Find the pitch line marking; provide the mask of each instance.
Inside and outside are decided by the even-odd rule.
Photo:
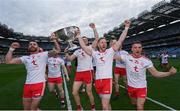
[[[66,99],[68,111],[72,111],[72,107],[71,102],[69,96],[69,92],[68,91],[66,82],[64,74],[61,75],[63,75],[63,79],[65,92]]]
[[[148,100],[154,103],[166,108],[172,111],[177,111],[177,110],[173,108],[162,103],[152,99],[148,97],[146,97],[147,99]],[[125,87],[121,85],[118,85],[122,88],[125,89]]]

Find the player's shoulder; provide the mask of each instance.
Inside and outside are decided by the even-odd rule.
[[[148,61],[151,61],[149,57],[148,59],[148,57],[143,55],[141,58]]]
[[[49,52],[47,51],[43,51],[45,52],[40,52],[34,55],[42,56],[41,57],[45,56],[49,56],[48,55]]]
[[[30,55],[24,55],[19,58],[27,59],[30,58]]]

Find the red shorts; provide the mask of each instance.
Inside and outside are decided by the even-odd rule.
[[[124,76],[126,75],[126,69],[124,68],[115,67],[114,70],[114,74],[118,74]]]
[[[131,98],[146,98],[147,94],[147,88],[146,87],[144,88],[136,88],[129,86],[128,87],[128,93]]]
[[[101,79],[95,80],[95,88],[97,93],[100,94],[111,94],[112,92],[112,78],[107,78],[109,79]]]
[[[55,83],[59,84],[62,83],[62,77],[59,77],[55,78],[48,78],[48,82],[51,83]]]
[[[92,71],[90,70],[88,71],[76,72],[75,81],[81,81],[87,84],[90,84],[92,81]]]
[[[23,98],[36,98],[40,97],[44,95],[45,85],[45,83],[43,82],[39,83],[31,84],[25,84],[24,87]]]

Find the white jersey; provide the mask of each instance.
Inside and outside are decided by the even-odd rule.
[[[52,57],[48,58],[48,63],[47,61],[48,69],[48,77],[51,78],[61,77],[61,67],[60,66],[64,65],[64,61],[60,58],[57,58]]]
[[[125,62],[116,60],[115,68],[116,67],[121,68],[125,68],[126,66],[125,67]],[[124,55],[128,55],[128,52],[123,50],[119,50],[121,51],[118,51],[114,54],[118,56]]]
[[[73,54],[77,57],[78,66],[77,67],[77,72],[85,71],[90,70],[94,69],[93,68],[92,65],[92,56],[89,55],[81,49],[76,50]]]
[[[146,69],[152,67],[153,67],[153,63],[151,62],[152,61],[143,56],[139,58],[136,58],[131,55],[122,55],[121,57],[125,63],[126,64],[127,78],[127,82],[128,86],[134,87],[137,88],[142,88],[147,87],[146,74]]]
[[[93,49],[92,54],[92,55],[96,65],[96,75],[95,73],[96,77],[96,81],[98,79],[103,79],[112,78],[112,69],[113,61],[113,57],[115,53],[116,52],[112,49],[114,48],[110,48],[108,49],[104,52],[102,52],[102,53],[98,51],[94,51]]]
[[[161,63],[165,63],[164,64],[168,63],[168,56],[169,58],[168,54],[162,54],[161,57]]]
[[[48,57],[48,52],[43,52],[36,54],[32,54],[28,56],[23,56],[20,58],[22,62],[23,64],[24,62],[27,71],[27,75],[25,84],[32,84],[36,83],[45,82],[45,75],[46,65]]]

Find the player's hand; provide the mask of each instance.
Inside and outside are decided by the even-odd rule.
[[[96,28],[94,23],[90,23],[89,26],[90,28],[95,29]]]
[[[55,41],[59,40],[58,39],[56,35],[54,34],[56,33],[52,33],[50,39],[50,40]]]
[[[75,29],[75,34],[76,38],[80,37],[81,33],[79,27],[76,31]]]
[[[124,23],[125,27],[129,28],[131,24],[131,21],[127,20],[126,19]]]
[[[68,53],[68,48],[70,47],[66,47],[64,50],[64,53]]]
[[[16,49],[16,48],[20,48],[20,44],[17,42],[13,42],[10,47]]]
[[[172,75],[176,73],[178,71],[172,66],[169,70],[169,71]]]

